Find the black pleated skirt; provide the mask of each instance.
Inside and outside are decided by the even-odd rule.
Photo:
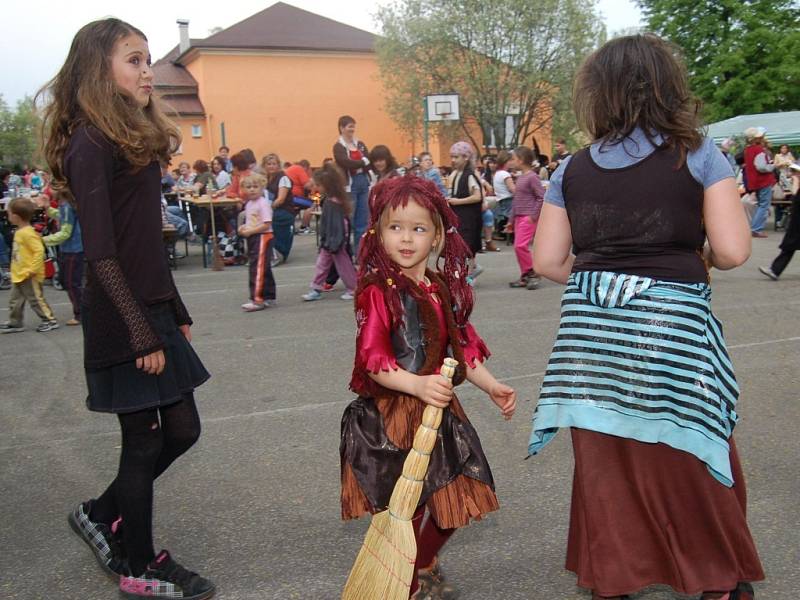
[[[126,413],[177,403],[211,377],[192,347],[177,326],[172,304],[168,302],[148,307],[149,316],[164,344],[165,368],[160,375],[150,375],[137,368],[134,360],[102,369],[85,371],[88,390],[86,403],[89,410],[101,412]]]

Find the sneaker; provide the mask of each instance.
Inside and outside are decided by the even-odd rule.
[[[257,303],[253,301],[242,304],[241,307],[245,312],[254,312],[264,310],[266,307],[265,303]]]
[[[537,289],[541,282],[541,276],[534,274],[527,279],[526,289],[531,290]]]
[[[326,283],[323,283],[322,290],[320,291],[325,292],[332,292],[335,286],[336,285],[330,284]]]
[[[285,262],[285,256],[280,252],[276,249],[273,249],[273,256],[271,260],[271,267],[276,267],[281,264]]]
[[[780,277],[772,271],[771,267],[767,267],[761,266],[757,269],[763,274],[774,281],[777,281]]]
[[[48,332],[59,328],[59,325],[57,321],[54,320],[50,321],[43,321],[36,329],[37,332]]]
[[[13,333],[25,331],[25,327],[21,325],[16,326],[7,322],[0,324],[0,333],[4,334],[9,333]]]
[[[268,299],[265,299],[263,303],[266,308],[268,308],[273,307],[277,305],[277,300],[273,299],[272,300]]]
[[[91,510],[92,500],[78,504],[68,516],[68,522],[73,531],[88,545],[103,570],[111,577],[117,578],[124,574],[125,570],[124,555],[120,541],[121,535],[120,529],[121,519],[119,519],[110,527],[105,524],[91,521],[88,515]]]
[[[751,232],[751,236],[754,238],[769,238],[768,234],[765,233],[761,231],[757,231],[759,232]]]
[[[473,270],[466,278],[467,285],[474,286],[475,279],[483,273],[484,269],[479,263]]]
[[[215,592],[215,587],[213,583],[195,573],[188,570],[173,560],[167,550],[162,550],[158,555],[147,567],[144,573],[138,577],[127,575],[120,577],[119,589],[122,595],[127,598],[180,598],[184,600],[203,600],[211,597]]]
[[[314,301],[318,300],[322,298],[322,294],[318,290],[312,289],[307,293],[302,295],[302,299],[305,301]]]
[[[354,296],[352,292],[347,291],[339,297],[342,300],[348,301],[352,301],[354,298]]]

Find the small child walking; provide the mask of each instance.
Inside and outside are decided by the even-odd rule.
[[[80,324],[80,310],[83,287],[84,259],[81,231],[75,210],[60,191],[53,194],[57,197],[59,205],[57,209],[50,207],[45,196],[41,196],[43,200],[42,208],[48,211],[50,217],[58,219],[59,225],[59,231],[41,238],[46,247],[58,246],[58,276],[63,288],[67,293],[71,303],[73,312],[73,317],[65,322],[67,326],[76,326]]]
[[[349,216],[352,211],[352,202],[344,187],[344,179],[336,166],[329,164],[313,172],[313,180],[319,191],[324,197],[320,226],[320,248],[316,264],[315,276],[311,284],[311,290],[301,297],[306,301],[315,301],[322,298],[322,291],[332,265],[336,267],[337,272],[345,285],[346,291],[340,298],[346,301],[352,301],[357,281],[355,269],[347,249],[347,243],[350,233],[350,223]]]
[[[456,229],[457,216],[433,182],[411,175],[378,182],[370,197],[370,221],[359,251],[359,284],[356,296],[357,337],[355,363],[350,388],[360,396],[345,409],[341,432],[342,517],[347,520],[386,509],[427,404],[444,409],[437,441],[425,479],[422,497],[412,520],[417,542],[416,569],[408,594],[415,600],[450,598],[455,590],[445,582],[436,557],[455,530],[499,508],[493,478],[477,434],[452,388],[468,380],[491,398],[506,419],[511,418],[516,407],[516,391],[495,379],[483,364],[490,353],[468,320],[473,306],[473,292],[465,277],[471,253]],[[459,362],[452,383],[436,373],[447,355]],[[433,269],[426,268],[432,256]]]
[[[9,222],[18,228],[14,234],[10,269],[12,289],[9,301],[9,320],[0,326],[0,333],[12,333],[24,331],[23,321],[25,303],[28,302],[41,321],[40,325],[36,328],[36,332],[47,332],[58,328],[59,326],[50,307],[44,298],[42,284],[45,275],[44,262],[44,247],[40,236],[31,225],[31,221],[37,209],[36,205],[29,199],[17,198],[10,202],[7,209]]]
[[[241,308],[246,312],[262,311],[276,302],[276,286],[270,262],[273,235],[272,230],[272,209],[264,194],[266,179],[261,174],[253,173],[240,179],[240,187],[243,198],[246,202],[244,209],[245,221],[238,228],[238,234],[247,239],[248,244],[250,301],[243,304]]]

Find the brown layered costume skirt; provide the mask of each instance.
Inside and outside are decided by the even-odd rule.
[[[731,489],[715,480],[701,461],[692,455],[660,443],[646,443],[573,427],[572,435],[575,463],[566,568],[576,573],[579,586],[591,589],[604,597],[630,594],[653,584],[665,584],[682,594],[692,595],[707,591],[726,591],[736,588],[737,583],[763,580],[764,573],[746,521],[746,486],[734,440],[730,438],[730,460],[735,483]]]
[[[414,434],[421,423],[425,404],[412,396],[393,396],[382,398],[357,398],[347,407],[342,418],[340,453],[342,490],[341,494],[342,518],[346,520],[387,509],[393,487],[401,474],[404,460],[413,443]],[[499,508],[491,472],[476,432],[468,420],[458,399],[455,395],[449,406],[445,409],[423,488],[420,505],[425,504],[436,524],[443,529],[462,527]]]

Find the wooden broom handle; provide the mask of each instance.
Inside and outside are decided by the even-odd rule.
[[[427,405],[424,410],[421,423],[415,434],[412,447],[407,456],[403,466],[402,476],[396,485],[389,504],[389,510],[395,517],[410,521],[422,492],[423,482],[428,466],[432,452],[437,440],[438,430],[442,419],[443,409],[432,405]],[[445,358],[439,373],[449,381],[453,378],[458,362],[454,359],[449,357]]]

